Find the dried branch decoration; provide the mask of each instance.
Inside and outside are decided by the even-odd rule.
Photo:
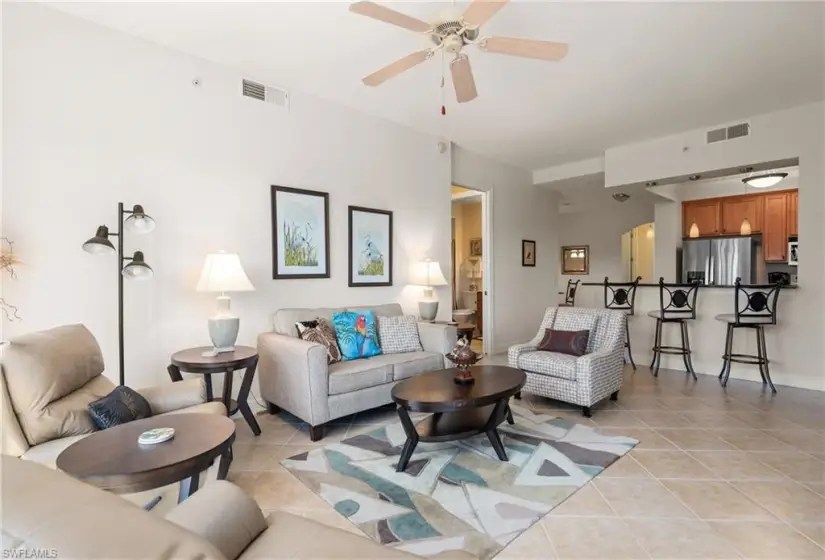
[[[21,262],[15,258],[13,248],[13,242],[3,236],[0,240],[0,269],[5,270],[9,274],[12,279],[16,279],[17,276],[13,266]],[[17,321],[21,320],[16,306],[10,304],[0,297],[0,308],[8,321]]]

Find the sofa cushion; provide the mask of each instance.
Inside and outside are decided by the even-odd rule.
[[[413,315],[406,315],[402,316],[384,317],[379,316],[377,319],[378,323],[378,332],[380,344],[383,353],[388,354],[394,354],[412,352],[417,352],[422,350],[417,323],[417,318]]]
[[[543,351],[561,353],[579,357],[585,354],[587,348],[590,330],[570,331],[564,331],[547,328],[543,339],[538,343],[538,350]]]
[[[340,362],[342,358],[340,349],[337,340],[334,328],[331,322],[323,317],[320,317],[315,320],[309,321],[300,321],[295,324],[299,337],[304,340],[321,344],[326,347],[327,359],[328,364]]]
[[[518,358],[518,367],[528,372],[537,373],[570,380],[576,380],[576,363],[577,357],[565,354],[547,352],[543,351],[523,352]]]
[[[346,393],[386,383],[392,381],[392,363],[386,360],[387,356],[377,356],[372,358],[346,361],[333,364],[328,367],[329,379],[329,395],[334,395]]]
[[[3,350],[3,369],[10,399],[24,434],[30,445],[35,445],[55,438],[82,433],[88,433],[95,430],[86,410],[89,403],[107,394],[114,388],[114,384],[101,376],[104,366],[100,349],[93,335],[82,325],[67,325],[14,338]]]
[[[91,403],[87,407],[91,418],[96,427],[102,430],[143,418],[148,418],[152,416],[152,410],[147,400],[136,391],[126,386],[118,386],[111,393]]]
[[[577,331],[586,330],[590,332],[589,339],[587,345],[587,352],[589,353],[594,351],[596,337],[594,336],[600,317],[600,310],[591,310],[580,308],[558,308],[552,327],[554,330],[567,331]]]
[[[276,311],[273,317],[273,326],[276,333],[298,338],[294,323],[301,321],[317,320],[317,318],[322,317],[331,321],[334,313],[342,311],[359,311],[372,310],[375,316],[398,316],[404,314],[399,303],[392,303],[390,304],[365,306],[358,306],[335,308],[287,308]]]
[[[395,360],[393,364],[393,380],[398,381],[420,373],[440,370],[444,369],[444,358],[442,354],[432,352],[421,351],[409,353],[390,355]]]
[[[371,357],[382,354],[379,343],[375,316],[371,310],[357,312],[353,311],[336,312],[333,316],[333,323],[338,344],[344,361]]]
[[[81,434],[83,435],[70,436],[52,440],[29,448],[20,458],[38,463],[56,470],[56,460],[60,453],[74,443],[88,436],[90,434]]]

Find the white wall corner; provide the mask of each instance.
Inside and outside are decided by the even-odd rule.
[[[589,175],[601,173],[605,172],[605,161],[603,156],[593,158],[546,168],[533,171],[533,184],[538,185],[578,177],[584,175]]]

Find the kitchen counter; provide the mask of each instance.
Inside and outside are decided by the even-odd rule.
[[[700,285],[700,289],[730,289],[735,288],[735,285]],[[639,283],[638,286],[648,288],[659,288],[659,283]],[[603,282],[595,283],[597,282],[585,282],[580,284],[582,286],[590,286],[605,287]],[[782,290],[791,289],[798,289],[798,285],[783,285]]]
[[[797,377],[805,368],[805,363],[811,356],[810,347],[822,344],[821,335],[810,328],[810,303],[804,295],[807,291],[794,286],[785,286],[780,291],[777,304],[778,316],[777,324],[764,327],[772,378],[775,384],[810,385],[810,381]],[[734,286],[702,286],[697,293],[697,319],[688,321],[693,363],[696,372],[717,376],[721,370],[726,334],[726,323],[715,319],[717,315],[734,313]],[[629,330],[634,359],[638,366],[648,366],[652,359],[652,349],[656,320],[646,314],[651,311],[658,311],[660,306],[658,284],[647,283],[639,285],[635,300],[635,314],[629,317]],[[588,282],[581,284],[576,296],[575,307],[604,308],[604,283]],[[756,337],[752,329],[737,329],[734,338],[733,353],[756,354]],[[758,366],[733,363],[730,377],[761,382]],[[679,346],[680,329],[675,325],[664,325],[662,345]],[[662,355],[661,367],[684,371],[682,356]],[[715,379],[700,376],[699,383],[716,383]],[[779,397],[784,389],[779,386]],[[825,377],[822,383],[825,390]]]

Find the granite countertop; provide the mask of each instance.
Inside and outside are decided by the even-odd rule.
[[[703,289],[709,288],[722,289],[731,289],[735,288],[735,285],[699,285]],[[591,286],[604,287],[604,282],[583,282],[580,286]],[[639,283],[638,287],[655,288],[659,288],[659,283]],[[798,289],[798,285],[783,285],[782,289]],[[747,287],[747,285],[743,285],[743,287]],[[626,281],[625,284],[629,284]]]

